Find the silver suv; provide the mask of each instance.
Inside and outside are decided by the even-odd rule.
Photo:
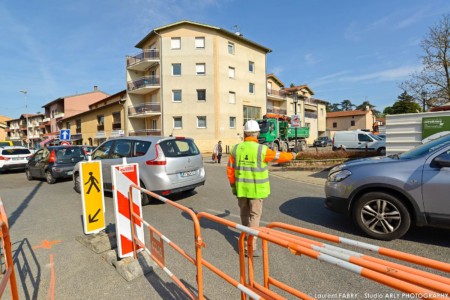
[[[128,163],[139,163],[140,186],[146,189],[165,196],[170,194],[182,192],[192,192],[198,186],[204,185],[205,181],[205,171],[203,165],[203,158],[193,139],[181,137],[150,137],[124,137],[111,139],[103,143],[92,152],[92,160],[101,160],[102,164],[103,184],[106,191],[112,191],[111,166],[121,164],[125,156]],[[74,187],[75,191],[80,192],[80,186],[79,163],[74,167],[73,177]],[[150,198],[147,194],[143,194],[142,203],[144,206],[150,202]]]
[[[358,226],[369,236],[381,240],[392,240],[402,236],[409,230],[411,223],[420,226],[437,226],[450,227],[450,134],[419,146],[403,154],[350,161],[335,167],[329,172],[325,188],[326,198],[325,203],[326,207],[336,212],[343,213],[350,215]]]

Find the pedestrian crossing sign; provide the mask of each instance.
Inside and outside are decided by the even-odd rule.
[[[87,234],[97,233],[104,229],[105,229],[104,204],[103,184],[102,177],[101,161],[90,161],[86,162],[80,162],[80,174],[79,181],[83,210],[84,233]]]

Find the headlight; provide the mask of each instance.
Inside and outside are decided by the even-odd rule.
[[[331,173],[328,177],[328,181],[331,182],[340,182],[342,181],[351,175],[352,175],[351,171],[347,170],[341,170],[334,173]]]

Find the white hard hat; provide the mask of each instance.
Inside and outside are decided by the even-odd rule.
[[[246,122],[244,126],[244,132],[259,132],[260,130],[259,124],[254,120],[250,120]]]

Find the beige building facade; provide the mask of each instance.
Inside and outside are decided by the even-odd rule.
[[[70,129],[71,135],[71,143],[77,145],[81,145],[98,146],[104,141],[109,138],[128,135],[127,134],[124,105],[126,101],[126,91],[124,90],[115,94],[89,105],[89,109],[84,112],[61,119],[61,126],[65,129]]]
[[[366,130],[373,131],[373,125],[376,120],[376,118],[372,111],[368,108],[365,110],[342,111],[336,112],[328,112],[326,122],[327,128],[333,136],[335,131],[355,130],[359,129],[362,130]]]
[[[127,57],[127,87],[126,116],[129,135],[169,135],[193,137],[202,152],[211,151],[219,139],[226,145],[231,145],[241,141],[243,124],[246,120],[261,118],[266,111],[266,56],[271,50],[253,42],[240,35],[225,30],[218,27],[186,21],[182,21],[154,29],[135,46],[143,51],[136,55]]]

